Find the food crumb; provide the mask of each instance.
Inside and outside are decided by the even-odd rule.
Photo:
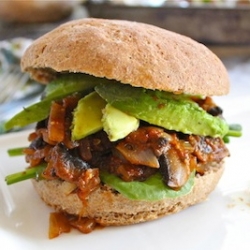
[[[227,207],[230,208],[237,208],[243,211],[249,210],[250,208],[250,188],[247,189],[239,192],[233,193],[230,197],[230,203],[227,204]]]

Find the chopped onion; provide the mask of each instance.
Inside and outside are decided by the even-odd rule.
[[[65,108],[61,105],[55,102],[53,102],[51,106],[51,109],[48,124],[48,136],[49,140],[57,142],[62,142],[64,139],[65,130],[64,126],[65,120]]]
[[[63,181],[65,182],[62,182],[61,188],[64,194],[67,195],[71,194],[77,187],[75,183],[70,183],[72,182]]]
[[[59,236],[61,233],[65,233],[70,232],[71,228],[71,226],[65,214],[59,212],[55,212],[50,214],[49,225],[49,239],[52,239]]]

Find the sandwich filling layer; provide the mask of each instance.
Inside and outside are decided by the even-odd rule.
[[[37,118],[38,122],[35,131],[29,135],[30,146],[24,151],[30,168],[42,165],[44,166],[41,177],[49,180],[54,179],[64,180],[71,183],[72,192],[76,192],[83,201],[88,195],[99,187],[100,183],[104,182],[130,199],[147,200],[158,200],[168,197],[176,197],[188,193],[192,188],[192,181],[194,173],[203,175],[208,167],[214,163],[221,163],[229,154],[221,136],[204,135],[200,135],[192,133],[184,133],[172,128],[168,129],[158,125],[150,123],[150,119],[138,119],[137,114],[142,112],[141,102],[137,112],[135,99],[132,112],[129,112],[129,105],[125,106],[117,91],[117,99],[124,109],[120,110],[118,105],[118,111],[137,119],[138,123],[117,140],[110,139],[110,129],[112,134],[113,128],[111,124],[105,131],[105,123],[108,115],[102,116],[92,113],[96,112],[102,114],[105,110],[105,105],[117,105],[113,99],[109,102],[110,96],[105,99],[97,93],[101,92],[102,85],[87,83],[88,91],[80,89],[71,93],[72,87],[68,93],[59,83],[55,88],[48,85],[45,97],[35,107],[48,102],[50,105],[47,115]],[[221,124],[226,124],[222,118],[222,110],[213,101],[210,97],[187,96],[189,108],[195,106],[198,111],[206,114],[210,120],[221,120]],[[96,89],[95,95],[102,99],[100,107],[96,98],[92,104],[85,105],[85,115],[79,119],[77,112],[82,99],[88,97]],[[94,126],[92,121],[102,124],[95,129],[87,127],[88,133],[73,136],[74,127],[79,125],[85,129],[83,125],[90,124]],[[170,116],[166,115],[160,120],[184,120],[188,127],[193,117],[186,118],[177,112],[172,112]],[[164,110],[164,107],[158,104],[159,96],[155,95],[150,99],[151,103],[144,104],[146,110],[150,108],[157,114],[157,109]],[[161,95],[167,96],[167,103],[176,102],[184,103],[180,95],[170,94],[174,97],[169,97],[167,92],[161,92]],[[10,124],[20,122],[21,118],[26,115],[32,116],[27,107],[17,119],[14,117]],[[148,182],[157,187],[150,192],[145,192],[148,188]],[[62,77],[61,84],[67,86],[68,82]],[[122,121],[118,119],[115,123],[125,127]],[[65,90],[62,97],[62,91],[56,91],[61,88]],[[74,80],[84,79],[84,75],[79,77]],[[103,83],[106,87],[110,83]],[[75,79],[71,75],[69,79]],[[136,91],[139,89],[130,87]],[[34,114],[34,108],[30,107]],[[60,92],[61,98],[57,97]],[[201,115],[200,122],[203,123]],[[113,120],[118,116],[114,115]],[[155,93],[151,90],[150,94]],[[205,128],[206,132],[210,130]]]

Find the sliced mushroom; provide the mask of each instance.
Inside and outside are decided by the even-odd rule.
[[[186,161],[185,162],[181,161],[181,160],[177,152],[174,148],[170,148],[166,153],[161,155],[159,160],[160,164],[160,170],[163,176],[163,179],[166,184],[170,187],[176,190],[180,189],[186,182],[188,179],[190,174],[190,170],[188,165]]]
[[[134,145],[133,145],[126,143],[119,143],[116,148],[122,154],[126,160],[133,164],[138,165],[142,165],[154,168],[159,168],[160,166],[157,158],[153,152],[150,148],[138,148]]]

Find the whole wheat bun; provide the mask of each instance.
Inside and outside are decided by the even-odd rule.
[[[21,65],[23,71],[30,72],[31,76],[40,82],[47,83],[57,72],[77,72],[89,74],[98,77],[103,77],[116,80],[134,86],[180,93],[199,94],[208,96],[213,95],[223,95],[228,93],[229,89],[229,81],[227,71],[219,58],[203,45],[187,37],[151,25],[134,22],[117,20],[108,20],[89,18],[75,20],[62,25],[38,39],[30,46],[22,58]]]
[[[186,208],[205,200],[214,189],[220,179],[224,169],[223,164],[215,166],[209,168],[203,177],[198,175],[195,178],[195,183],[191,192],[187,195],[176,198],[170,198],[158,201],[139,201],[129,199],[118,193],[106,186],[102,186],[92,193],[90,195],[86,203],[81,201],[76,193],[68,194],[67,191],[67,184],[65,181],[55,180],[41,180],[39,181],[33,180],[33,185],[44,202],[59,211],[63,211],[69,214],[92,218],[101,225],[106,226],[113,226],[134,224],[157,219],[158,218],[178,212]]]

